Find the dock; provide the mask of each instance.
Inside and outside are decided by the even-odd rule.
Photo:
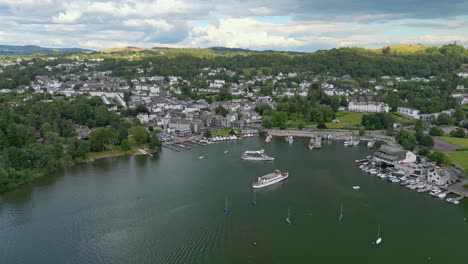
[[[202,143],[194,140],[191,140],[190,142],[197,145],[206,146],[207,144],[206,143]]]
[[[180,152],[180,150],[176,148],[175,148],[172,146],[168,144],[163,144],[162,146],[166,148],[170,149],[177,152]]]

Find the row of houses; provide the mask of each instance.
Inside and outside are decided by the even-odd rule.
[[[366,112],[381,113],[385,113],[389,112],[390,108],[389,105],[381,102],[376,102],[370,101],[368,102],[350,101],[348,105],[348,111],[353,112]]]
[[[421,115],[420,110],[411,108],[403,107],[397,107],[397,112],[408,118],[415,119],[419,119],[427,122],[431,122],[436,120],[440,114],[447,114],[448,116],[452,116],[455,111],[454,109],[445,110],[441,112],[428,114],[422,114]]]

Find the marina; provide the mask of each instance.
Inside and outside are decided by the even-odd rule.
[[[305,263],[312,261],[327,263],[359,263],[364,258],[369,261],[387,264],[400,263],[425,263],[430,255],[432,263],[462,263],[468,256],[465,247],[468,214],[463,199],[458,206],[454,206],[435,196],[418,193],[402,186],[403,180],[398,183],[387,182],[389,177],[380,179],[378,170],[373,176],[358,168],[365,163],[362,159],[376,152],[367,148],[366,144],[345,148],[341,142],[333,141],[323,145],[320,151],[311,151],[306,147],[310,138],[295,138],[292,145],[281,138],[265,143],[265,137],[252,137],[233,143],[226,141],[176,152],[169,149],[153,156],[137,156],[106,159],[71,167],[59,175],[39,181],[2,196],[0,211],[0,237],[9,250],[2,250],[2,260],[6,263],[93,263],[98,257],[116,263],[134,263],[136,258],[141,263]],[[288,179],[264,188],[252,189],[252,182],[276,169],[288,171],[291,175]],[[248,149],[262,149],[276,159],[271,162],[244,162],[238,158]],[[445,199],[454,198],[453,193],[446,193]],[[51,249],[58,254],[48,254]],[[342,221],[338,221],[342,212]]]
[[[457,184],[453,186],[441,186],[427,181],[422,177],[415,176],[407,174],[401,171],[389,169],[381,169],[376,163],[372,161],[370,156],[366,159],[356,160],[356,163],[362,171],[374,175],[391,183],[398,183],[402,186],[419,193],[428,193],[432,196],[437,197],[455,205],[459,204],[461,200],[468,196],[466,190],[458,188],[456,188]],[[454,196],[452,197],[446,197],[448,196]]]

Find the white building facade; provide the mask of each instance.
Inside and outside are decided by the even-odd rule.
[[[381,113],[385,113],[389,112],[390,108],[388,105],[381,102],[362,102],[350,101],[348,107],[348,111],[353,112],[366,112]]]

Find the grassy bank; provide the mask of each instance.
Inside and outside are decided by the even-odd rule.
[[[459,138],[444,136],[438,138],[448,142],[459,146],[463,148],[468,148],[468,138]]]
[[[357,129],[360,124],[361,124],[363,113],[351,112],[344,111],[340,111],[336,113],[336,118],[341,122],[337,123],[326,123],[327,128],[334,129]]]
[[[449,158],[450,162],[455,164],[463,168],[464,168],[465,171],[468,171],[468,151],[454,151],[452,152],[446,152],[446,153]]]

